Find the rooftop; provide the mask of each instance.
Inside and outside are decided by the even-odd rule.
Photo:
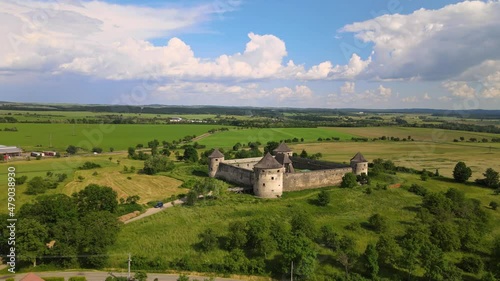
[[[207,157],[210,158],[223,158],[224,156],[225,155],[221,153],[218,149],[214,149],[214,151]]]
[[[292,152],[292,150],[283,142],[281,142],[277,148],[272,151],[274,152]]]
[[[279,162],[279,163],[283,165],[286,164],[292,163],[292,162],[289,156],[287,155],[289,154],[281,154],[281,153],[275,156],[275,160]]]
[[[368,162],[360,152],[358,152],[351,160],[351,161],[356,162]]]
[[[5,153],[21,153],[22,151],[23,150],[17,147],[12,146],[8,147],[3,146],[1,147],[0,148],[0,154]]]
[[[283,166],[277,161],[273,157],[270,153],[267,153],[258,163],[254,165],[254,168],[267,169],[274,169],[283,168]]]

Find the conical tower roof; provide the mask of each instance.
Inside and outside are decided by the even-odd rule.
[[[273,150],[273,152],[277,152],[281,153],[288,152],[292,152],[292,150],[285,144],[287,143],[281,142],[277,148]]]
[[[360,152],[358,152],[351,160],[351,161],[356,162],[368,162]]]
[[[289,156],[285,153],[286,154],[280,153],[275,156],[275,160],[279,162],[279,163],[283,165],[286,164],[292,163],[292,162]]]
[[[274,159],[270,153],[267,153],[258,163],[254,165],[254,168],[265,169],[274,169],[283,168],[283,167],[279,162]]]
[[[224,158],[224,154],[221,153],[218,149],[214,149],[214,151],[207,157],[210,158]]]

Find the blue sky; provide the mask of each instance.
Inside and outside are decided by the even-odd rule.
[[[365,0],[343,1],[186,0],[168,1],[40,1],[7,1],[0,2],[0,34],[9,43],[0,45],[0,101],[111,104],[129,104],[234,105],[345,108],[401,108],[500,109],[500,21],[500,1],[377,1]]]

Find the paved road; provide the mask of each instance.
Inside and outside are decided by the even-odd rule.
[[[64,277],[67,281],[70,277],[77,276],[85,276],[88,281],[103,281],[109,276],[110,276],[108,272],[78,272],[40,272],[35,274],[41,277]],[[157,277],[159,281],[176,281],[179,276],[178,274],[168,274],[148,273],[148,280],[153,280]],[[0,280],[4,280],[10,277],[14,277],[16,281],[20,280],[27,274],[17,274],[14,276],[1,276]],[[220,278],[218,277],[214,280],[219,281],[243,281],[240,279],[236,279]],[[201,281],[205,278],[209,277],[190,275],[191,280],[195,278]],[[127,276],[126,272],[117,273],[117,272],[112,273],[116,276]],[[133,276],[133,274],[130,275]]]

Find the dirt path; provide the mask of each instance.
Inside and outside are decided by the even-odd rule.
[[[124,224],[127,224],[134,221],[147,217],[160,212],[167,208],[173,207],[175,205],[179,205],[184,204],[184,199],[179,199],[172,202],[166,203],[165,203],[162,208],[150,208],[145,211],[145,212],[138,216],[130,219],[124,222]]]
[[[207,137],[213,134],[209,133],[205,133],[192,139],[191,141],[197,141]]]

